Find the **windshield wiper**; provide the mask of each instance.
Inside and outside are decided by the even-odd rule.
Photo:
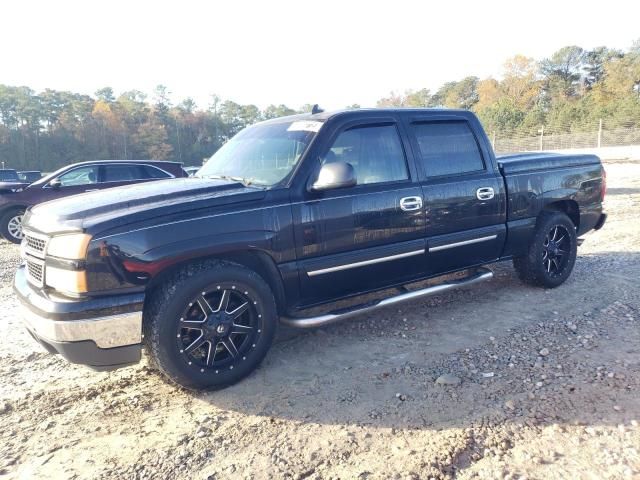
[[[233,176],[218,174],[212,174],[208,175],[204,175],[202,178],[224,179],[225,180],[234,181],[238,182],[245,183],[245,179],[241,177]]]
[[[254,185],[254,178],[246,178],[235,176],[226,175],[218,174],[211,174],[209,175],[204,175],[200,178],[207,178],[220,179],[238,182],[242,183],[245,186],[255,186],[264,187],[261,185]]]

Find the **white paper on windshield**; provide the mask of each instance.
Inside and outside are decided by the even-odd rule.
[[[321,127],[323,123],[316,121],[296,121],[291,124],[287,129],[287,131],[301,131],[318,132]]]

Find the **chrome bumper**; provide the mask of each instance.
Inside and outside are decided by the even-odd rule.
[[[26,279],[25,267],[21,266],[17,270],[14,281],[14,291],[22,305],[22,320],[31,335],[50,352],[60,354],[70,362],[82,364],[101,370],[116,368],[139,361],[141,356],[142,330],[142,309],[144,301],[144,293],[134,293],[95,298],[77,299],[55,296],[33,286]]]
[[[40,316],[23,306],[22,319],[28,329],[37,337],[45,341],[56,342],[75,342],[89,340],[94,342],[98,348],[105,349],[141,343],[142,339],[142,312],[137,312],[79,320],[54,320]]]

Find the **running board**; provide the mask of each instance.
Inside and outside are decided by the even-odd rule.
[[[312,328],[329,324],[381,308],[391,306],[406,301],[420,298],[436,294],[459,287],[473,284],[482,281],[491,279],[493,276],[493,272],[486,268],[478,268],[474,273],[466,277],[421,289],[413,291],[409,291],[383,299],[353,306],[337,310],[321,315],[309,317],[282,317],[281,322],[289,326],[299,328]]]

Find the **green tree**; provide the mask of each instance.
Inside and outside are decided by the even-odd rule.
[[[271,104],[263,110],[262,115],[263,119],[268,119],[286,116],[292,115],[296,113],[296,111],[290,108],[283,104],[278,105],[278,106]]]
[[[105,87],[96,91],[95,94],[98,100],[100,100],[106,103],[113,103],[115,100],[115,98],[113,90],[111,87]]]
[[[545,87],[548,93],[554,98],[564,97],[565,98],[573,96],[577,94],[577,88],[580,84],[585,53],[581,47],[575,46],[566,46],[557,51],[550,57],[542,61],[540,65],[540,71],[545,77]]]
[[[172,147],[168,143],[168,136],[164,126],[160,124],[151,121],[147,121],[140,125],[133,137],[136,146],[142,154],[144,158],[159,160],[164,160],[168,159],[172,151]]]

